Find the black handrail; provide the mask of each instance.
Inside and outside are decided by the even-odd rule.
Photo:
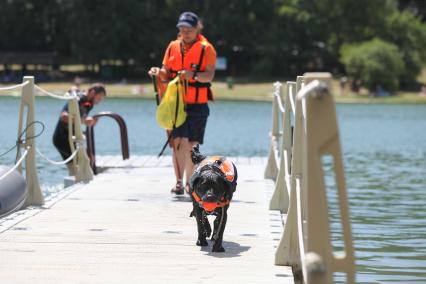
[[[110,117],[114,119],[118,123],[120,130],[122,153],[123,160],[129,159],[129,148],[127,130],[126,124],[123,118],[119,115],[115,113],[109,112],[101,112],[93,116],[93,118],[98,119],[102,117]],[[90,160],[90,164],[94,174],[97,174],[95,150],[94,127],[95,126],[91,126],[86,128],[87,150],[88,155]]]

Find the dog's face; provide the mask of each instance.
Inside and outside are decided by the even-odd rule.
[[[229,189],[229,185],[224,176],[216,167],[206,166],[200,170],[198,176],[194,180],[192,185],[193,189],[203,202],[220,202],[223,198]]]

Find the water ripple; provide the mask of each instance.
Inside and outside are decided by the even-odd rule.
[[[359,283],[383,282],[388,283],[426,282],[426,211],[424,206],[426,198],[426,161],[423,156],[418,156],[402,153],[375,152],[371,153],[352,153],[345,155],[346,177],[355,249]],[[330,213],[333,247],[337,250],[341,250],[343,245],[341,227],[339,223],[337,197],[333,184],[331,170],[331,163],[325,163],[326,177],[326,184],[332,185],[328,187],[328,198],[330,202]]]

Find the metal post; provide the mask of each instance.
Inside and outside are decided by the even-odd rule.
[[[93,116],[93,118],[98,120],[102,117],[110,117],[116,121],[119,127],[120,133],[123,160],[129,159],[130,156],[129,151],[127,128],[126,124],[123,118],[118,114],[107,111],[108,112],[101,112]],[[94,125],[86,128],[87,149],[87,153],[89,157],[91,167],[94,173],[97,174],[96,163],[95,146],[94,129]]]

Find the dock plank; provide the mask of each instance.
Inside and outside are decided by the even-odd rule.
[[[275,249],[282,234],[282,221],[280,213],[268,210],[268,197],[274,189],[274,182],[263,179],[263,168],[257,160],[255,165],[237,164],[239,175],[238,187],[230,207],[228,221],[224,236],[225,253],[210,253],[211,247],[201,248],[196,246],[196,220],[189,217],[192,205],[188,196],[177,197],[169,193],[169,189],[174,182],[171,158],[167,156],[160,160],[148,163],[145,167],[131,167],[110,169],[99,175],[91,182],[72,190],[53,205],[33,216],[20,221],[0,234],[0,274],[4,283],[163,283],[170,281],[177,283],[229,283],[235,281],[243,283],[294,283],[291,268],[273,265]]]

